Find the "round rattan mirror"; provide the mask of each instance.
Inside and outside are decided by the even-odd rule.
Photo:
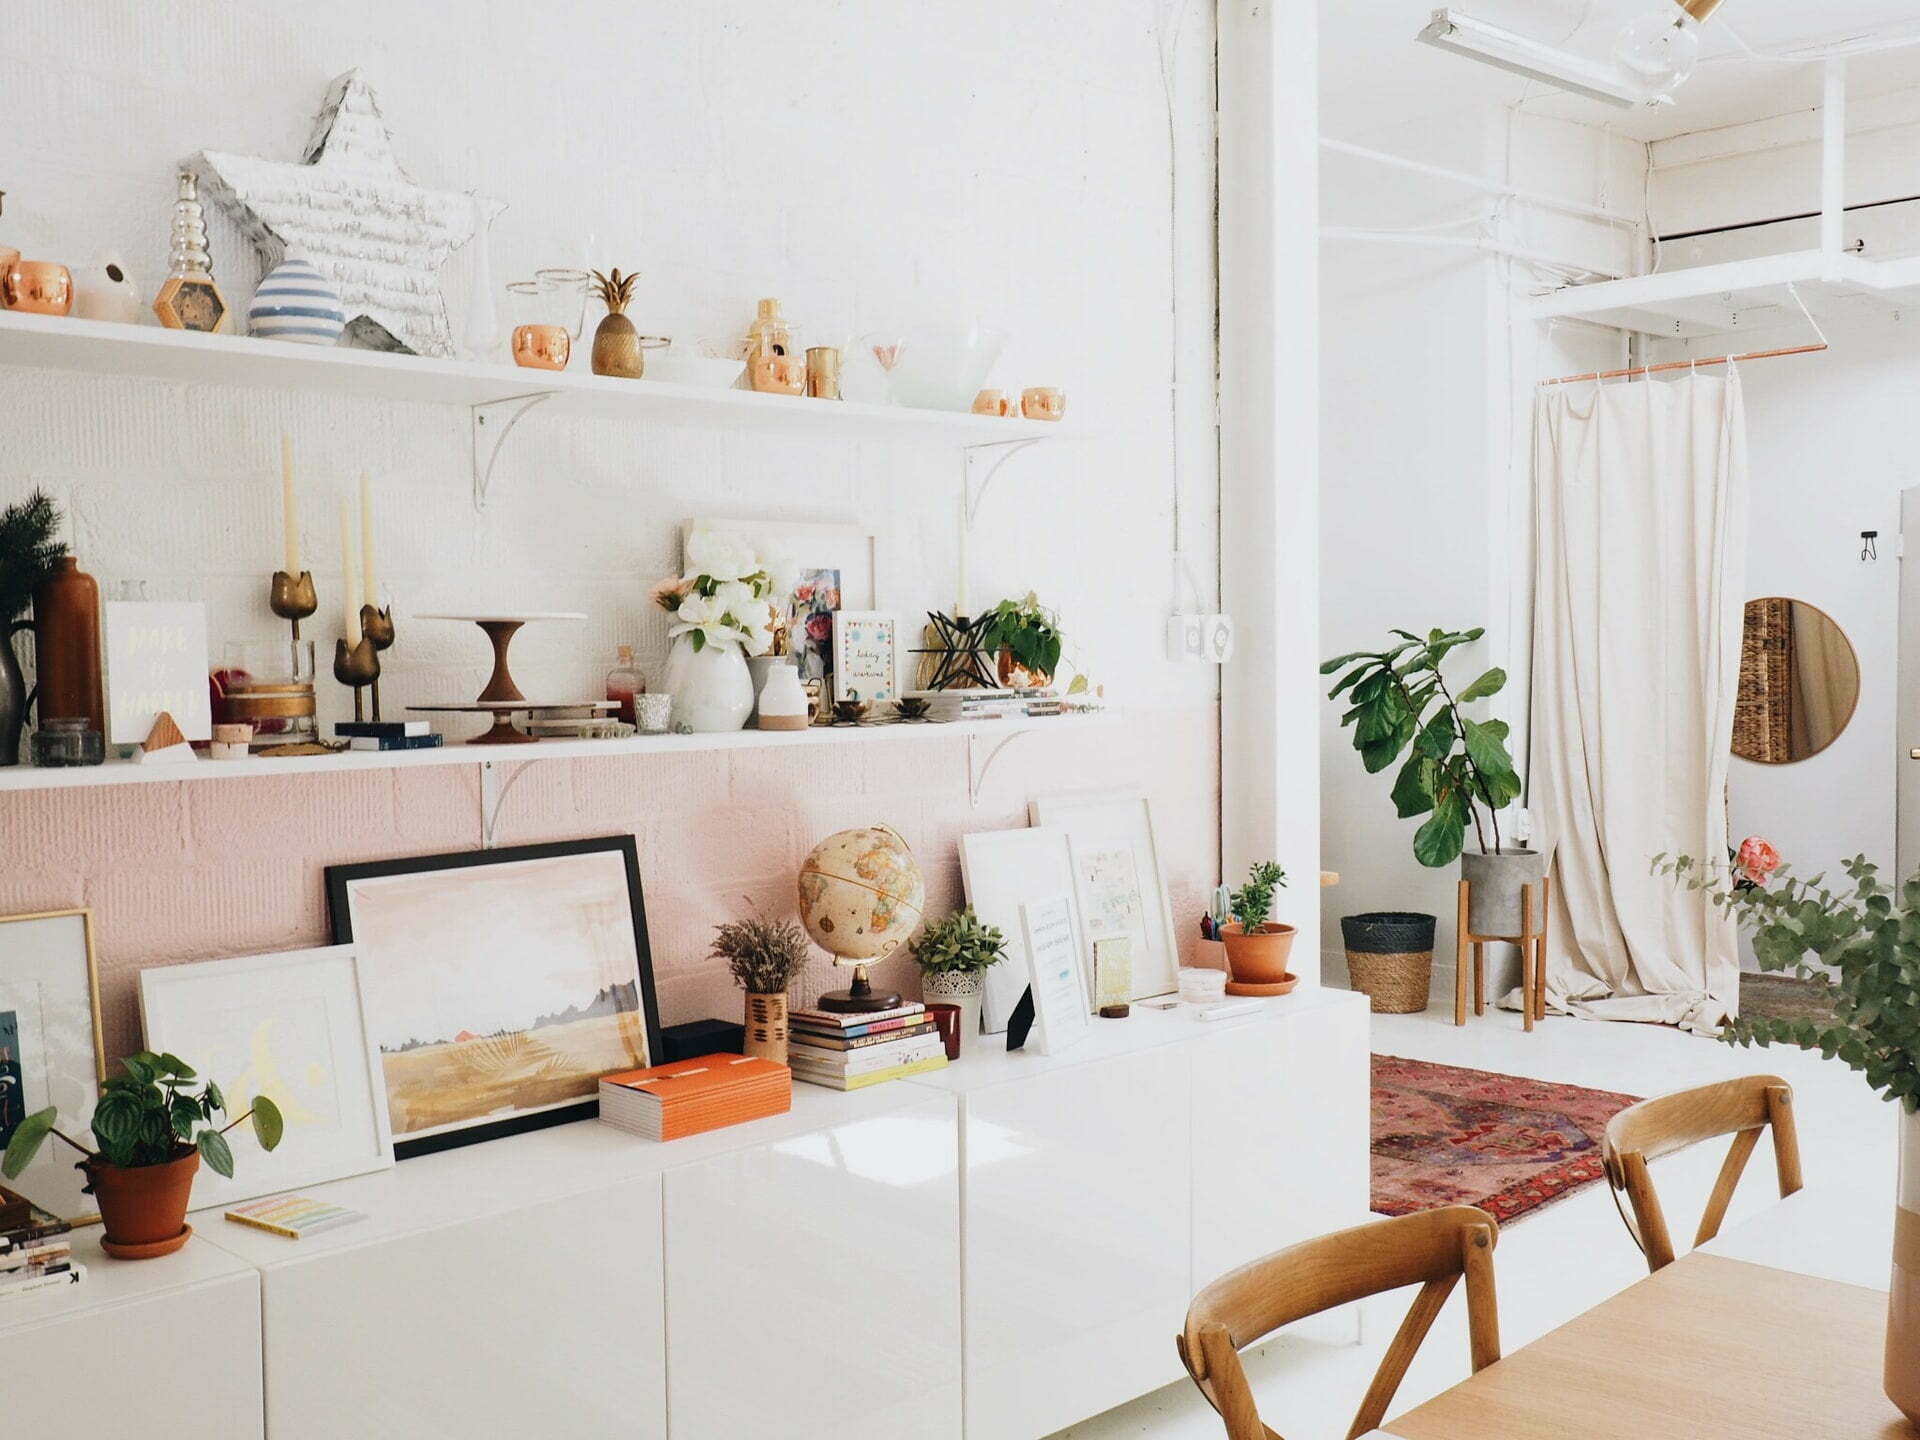
[[[1859,699],[1860,673],[1856,651],[1842,628],[1823,611],[1807,603],[1783,597],[1767,597],[1747,602],[1733,745],[1734,755],[1761,764],[1788,764],[1806,760],[1828,748],[1850,724]]]

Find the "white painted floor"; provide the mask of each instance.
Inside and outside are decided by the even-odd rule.
[[[1494,1011],[1458,1030],[1437,1005],[1423,1016],[1374,1016],[1375,1052],[1648,1096],[1720,1078],[1751,1073],[1777,1073],[1794,1084],[1807,1187],[1858,1186],[1894,1199],[1896,1113],[1843,1065],[1797,1049],[1742,1050],[1665,1028],[1552,1019],[1528,1036],[1517,1015]],[[1496,1258],[1503,1349],[1511,1352],[1646,1275],[1645,1264],[1619,1219],[1604,1183],[1519,1219],[1502,1232]],[[1284,1337],[1247,1356],[1265,1424],[1290,1440],[1342,1438],[1411,1294],[1410,1290],[1369,1305],[1359,1346]],[[1184,1381],[1060,1432],[1057,1440],[1116,1440],[1122,1436],[1159,1440],[1222,1440],[1222,1424],[1191,1385]],[[1417,1357],[1388,1420],[1468,1376],[1464,1300],[1457,1292]],[[1725,1152],[1717,1142],[1658,1163],[1653,1172],[1677,1242],[1690,1237]],[[1777,1201],[1770,1142],[1761,1142],[1729,1215],[1728,1227]]]

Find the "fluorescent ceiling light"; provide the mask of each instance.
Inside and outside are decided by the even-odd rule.
[[[1669,97],[1650,91],[1635,82],[1622,67],[1574,54],[1451,9],[1436,10],[1429,25],[1416,37],[1419,41],[1561,89],[1625,109],[1671,102]]]

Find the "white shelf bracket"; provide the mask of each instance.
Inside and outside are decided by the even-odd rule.
[[[1007,460],[1027,447],[1041,443],[1041,437],[1029,437],[1013,440],[991,442],[966,446],[963,450],[963,509],[965,522],[970,529],[977,520],[980,507],[993,480]]]
[[[1036,733],[1030,730],[1020,730],[1004,737],[991,738],[973,734],[967,736],[967,757],[970,807],[978,809],[986,779],[994,763],[1007,748],[1025,736]],[[985,751],[984,758],[978,753],[983,747]]]
[[[552,397],[555,392],[547,391],[476,404],[470,406],[471,454],[474,507],[477,513],[485,510],[495,465],[504,442],[520,419],[531,409]]]
[[[480,766],[480,790],[479,797],[482,838],[482,849],[495,849],[496,832],[504,801],[516,783],[536,763],[530,759],[513,766],[502,776],[502,762],[487,758]]]

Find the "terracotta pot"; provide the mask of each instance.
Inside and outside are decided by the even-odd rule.
[[[1282,983],[1288,976],[1288,961],[1297,930],[1293,926],[1275,923],[1264,923],[1256,933],[1247,935],[1238,920],[1223,926],[1221,933],[1225,945],[1229,971],[1233,981],[1242,984],[1269,985]]]
[[[1001,685],[1016,689],[1043,688],[1052,685],[1052,672],[1043,669],[1027,667],[1015,659],[1010,648],[1002,647],[997,654],[997,672]]]
[[[761,1058],[781,1064],[787,1064],[789,1047],[788,998],[784,992],[775,994],[748,993],[745,997],[745,1033],[743,1052],[748,1057]]]
[[[1914,1423],[1920,1426],[1920,1117],[1902,1113],[1899,1182],[1883,1386],[1889,1399]]]
[[[199,1152],[191,1150],[179,1158],[163,1165],[125,1169],[91,1161],[84,1168],[100,1208],[104,1228],[103,1249],[120,1258],[149,1258],[172,1253],[183,1247],[191,1233],[185,1222],[193,1181],[200,1164]]]

